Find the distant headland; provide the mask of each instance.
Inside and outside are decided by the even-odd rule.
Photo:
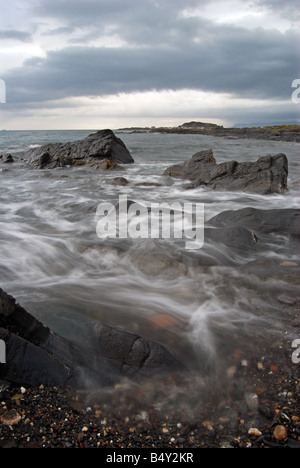
[[[151,133],[174,134],[191,134],[217,136],[233,139],[248,138],[281,141],[300,142],[300,125],[276,125],[261,127],[237,127],[227,128],[216,124],[199,122],[192,121],[192,122],[185,123],[177,127],[140,127],[122,128],[118,130],[119,132],[130,133]]]

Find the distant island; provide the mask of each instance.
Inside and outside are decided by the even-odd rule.
[[[194,121],[185,123],[177,127],[135,127],[118,129],[118,132],[131,133],[151,133],[174,134],[191,134],[217,136],[233,139],[248,138],[281,141],[300,142],[300,125],[277,125],[261,127],[237,127],[228,128],[211,123],[197,122]]]

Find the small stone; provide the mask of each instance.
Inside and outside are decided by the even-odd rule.
[[[297,263],[289,261],[283,261],[280,265],[280,266],[287,267],[296,267],[298,266]]]
[[[0,416],[0,421],[4,424],[11,426],[18,424],[21,420],[22,419],[20,415],[14,410],[13,410],[5,412],[3,415]]]
[[[201,424],[208,430],[211,431],[215,430],[213,428],[213,423],[210,421],[206,421]]]
[[[230,378],[232,379],[235,375],[237,371],[237,367],[236,366],[232,366],[228,368],[226,372],[229,379]]]
[[[225,441],[224,443],[223,441],[220,448],[223,449],[232,449],[234,448],[230,443]]]
[[[220,424],[225,425],[229,424],[230,422],[230,418],[226,417],[220,417],[219,420]]]
[[[259,429],[255,428],[250,428],[248,432],[249,435],[256,436],[258,437],[262,436],[261,430],[260,432]]]
[[[295,299],[288,296],[282,295],[278,297],[277,300],[282,303],[287,305],[291,305],[291,306],[296,304],[296,300]]]
[[[253,394],[249,393],[250,394],[246,394],[245,400],[246,398],[246,403],[250,411],[254,411],[254,412],[258,410],[259,405],[259,401],[258,396],[257,394]]]
[[[288,435],[286,427],[281,425],[278,425],[274,430],[273,434],[275,438],[277,441],[281,441],[287,439]]]

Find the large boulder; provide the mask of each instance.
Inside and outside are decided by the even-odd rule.
[[[212,150],[208,150],[197,153],[193,156],[191,160],[179,165],[172,166],[164,172],[164,176],[177,177],[192,181],[191,188],[195,188],[199,186],[206,186],[218,190],[243,191],[262,194],[283,193],[288,189],[287,181],[288,175],[288,160],[285,154],[280,154],[273,156],[269,155],[262,157],[255,162],[238,163],[234,161],[218,164],[215,159]]]
[[[91,337],[89,345],[78,345],[62,337],[45,326],[31,315],[10,296],[0,289],[0,340],[5,343],[6,351],[6,364],[0,364],[0,379],[16,385],[38,386],[42,384],[64,387],[84,388],[89,385],[94,388],[113,385],[123,377],[128,376],[138,379],[160,374],[181,371],[183,367],[164,346],[135,335],[118,330],[97,322],[91,329]]]
[[[34,168],[40,169],[70,166],[80,166],[88,163],[92,166],[94,164],[109,161],[110,164],[118,163],[125,164],[133,163],[134,161],[129,151],[126,147],[123,141],[116,137],[114,133],[110,130],[103,130],[89,136],[81,141],[62,143],[48,144],[41,147],[32,149],[22,155],[26,164]]]

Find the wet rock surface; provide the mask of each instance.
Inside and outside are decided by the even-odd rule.
[[[300,209],[289,209],[283,210],[279,209],[269,210],[261,210],[253,208],[244,208],[244,209],[232,211],[225,211],[210,220],[208,225],[219,227],[229,227],[233,228],[240,227],[260,233],[265,234],[275,233],[280,234],[286,234],[295,237],[300,237]]]
[[[193,181],[189,188],[195,188],[201,186],[205,186],[217,190],[243,191],[262,194],[283,193],[288,189],[287,183],[288,171],[288,160],[285,154],[279,154],[274,156],[268,155],[260,158],[257,162],[241,163],[234,161],[218,164],[217,163],[212,150],[206,150],[195,154],[191,160],[180,165],[176,165],[169,168],[164,172],[164,176],[177,177]]]
[[[127,375],[137,379],[147,375],[180,371],[184,368],[171,354],[167,349],[156,343],[146,340],[139,336],[120,331],[99,323],[91,331],[91,335],[94,340],[94,348],[80,347],[58,335],[37,320],[16,303],[15,299],[5,293],[0,288],[0,339],[6,343],[7,355],[7,364],[0,366],[0,378],[12,384],[18,385],[55,385],[62,387],[85,388],[86,384],[104,387],[115,384],[119,380]]]
[[[14,163],[14,160],[12,155],[10,154],[2,154],[4,155],[0,155],[0,164],[9,164]]]
[[[99,169],[107,169],[116,163],[127,164],[133,163],[134,161],[129,151],[121,139],[117,138],[111,130],[103,130],[89,136],[81,141],[65,143],[48,144],[38,148],[35,148],[24,153],[22,157],[27,166],[37,169],[53,169],[59,167],[73,166],[78,167],[86,164]],[[102,164],[106,164],[105,168]]]

